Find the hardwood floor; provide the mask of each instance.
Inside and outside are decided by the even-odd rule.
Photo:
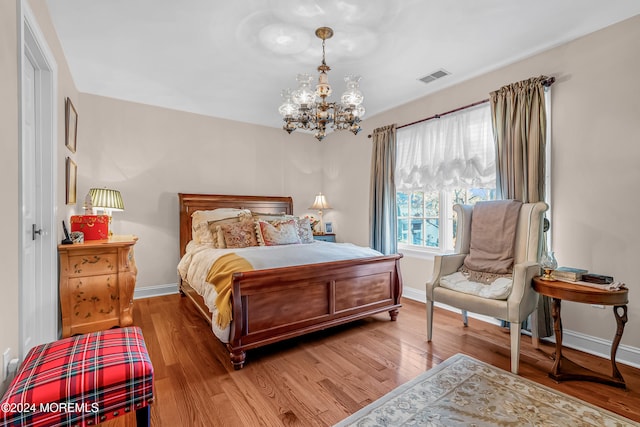
[[[391,322],[386,314],[248,352],[246,368],[234,372],[225,348],[214,336],[206,323],[184,297],[172,295],[135,301],[134,323],[142,328],[155,371],[156,399],[151,412],[153,426],[323,426],[332,425],[395,388],[457,353],[463,353],[506,370],[510,369],[509,334],[496,326],[470,318],[468,327],[464,328],[459,315],[436,308],[433,342],[426,343],[425,305],[405,298],[397,322]],[[534,381],[640,422],[640,370],[620,364],[619,368],[627,383],[626,390],[595,383],[571,381],[557,384],[547,376],[552,366],[553,345],[544,343],[541,351],[533,348],[529,337],[522,336],[520,375]],[[584,366],[610,374],[610,361],[567,348],[565,355]]]

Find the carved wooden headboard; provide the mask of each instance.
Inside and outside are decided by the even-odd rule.
[[[229,208],[248,209],[253,212],[264,213],[280,213],[293,214],[293,202],[291,197],[253,196],[227,195],[190,194],[178,193],[180,209],[180,258],[184,255],[187,243],[192,239],[192,220],[191,216],[195,211],[202,210],[211,210],[219,208]]]

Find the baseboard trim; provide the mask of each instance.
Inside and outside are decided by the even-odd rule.
[[[611,345],[611,341],[570,330],[564,329],[562,338],[563,346],[601,357],[608,360],[610,357]],[[640,348],[621,344],[618,348],[616,358],[616,362],[628,365],[636,368],[640,368]],[[421,291],[415,288],[403,287],[403,297],[420,302],[426,303],[426,291]],[[469,312],[467,316],[489,323],[499,325],[500,321],[494,318]],[[435,302],[435,306],[457,313],[461,311],[459,309],[443,304]],[[541,339],[550,342],[555,342],[554,337],[550,337]]]
[[[159,285],[136,288],[134,292],[134,299],[148,298],[166,295],[174,294],[178,293],[178,286],[177,282],[172,284]]]

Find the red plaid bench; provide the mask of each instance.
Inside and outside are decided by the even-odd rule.
[[[76,336],[41,345],[30,350],[14,379],[0,402],[0,426],[91,426],[136,410],[137,425],[150,425],[149,406],[153,399],[153,370],[140,327],[127,327]]]

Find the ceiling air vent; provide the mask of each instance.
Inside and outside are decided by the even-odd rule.
[[[421,81],[425,83],[429,83],[436,80],[451,74],[451,73],[443,69],[434,72],[430,74],[419,79]]]

